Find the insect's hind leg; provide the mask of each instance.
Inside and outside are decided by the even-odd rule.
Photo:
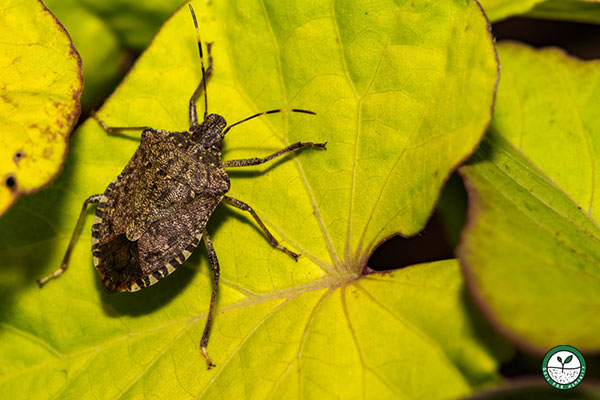
[[[270,244],[274,247],[286,253],[296,261],[300,255],[293,252],[288,249],[280,244],[269,231],[262,221],[253,209],[247,204],[237,199],[228,196],[224,196],[222,200],[225,203],[242,210],[249,212],[259,225],[262,230],[266,236]]]
[[[288,146],[283,149],[276,152],[266,157],[262,158],[256,158],[233,160],[228,160],[223,162],[223,167],[241,167],[258,165],[269,161],[275,158],[280,157],[288,153],[295,151],[300,150],[307,147],[314,147],[326,150],[326,146],[327,142],[323,143],[303,142],[297,142],[293,144]]]
[[[208,254],[211,269],[213,273],[213,283],[210,304],[205,327],[201,341],[201,350],[206,360],[208,368],[209,369],[216,365],[211,360],[208,354],[207,347],[211,329],[218,286],[220,271],[218,260],[213,246],[209,236],[206,230],[204,229],[203,238]]]
[[[98,203],[102,197],[101,193],[90,197],[84,201],[81,212],[78,219],[67,249],[65,254],[60,268],[51,274],[41,279],[37,280],[40,288],[50,280],[57,278],[64,273],[68,266],[69,260],[73,249],[76,242],[77,236],[83,222],[87,208],[90,203]]]

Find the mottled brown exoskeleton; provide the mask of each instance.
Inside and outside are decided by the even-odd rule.
[[[225,168],[258,165],[293,151],[308,147],[326,148],[326,143],[298,142],[266,157],[225,161],[221,160],[222,139],[233,126],[262,115],[286,111],[315,114],[311,111],[295,109],[279,109],[258,113],[226,127],[225,118],[216,114],[207,114],[206,82],[212,71],[212,59],[208,45],[209,64],[205,71],[201,43],[194,11],[190,4],[190,9],[195,26],[202,70],[202,79],[190,99],[189,107],[190,131],[173,132],[145,127],[109,127],[94,114],[102,128],[109,133],[127,130],[142,130],[142,138],[138,148],[120,175],[109,185],[104,193],[91,196],[85,201],[60,268],[52,274],[39,280],[40,287],[50,280],[61,275],[67,268],[72,250],[89,204],[98,203],[92,230],[92,245],[93,261],[107,292],[136,291],[154,284],[171,273],[186,260],[203,239],[206,247],[214,279],[206,324],[201,341],[201,349],[209,368],[214,366],[208,354],[207,349],[219,279],[219,266],[215,251],[205,227],[216,206],[222,202],[250,213],[262,230],[271,244],[296,260],[298,255],[278,243],[253,209],[244,202],[225,195],[231,186]],[[201,92],[204,92],[205,111],[203,123],[198,123],[195,103]]]

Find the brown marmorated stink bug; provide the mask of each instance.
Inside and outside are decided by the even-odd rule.
[[[107,133],[129,130],[142,130],[141,142],[133,156],[119,176],[109,185],[104,193],[91,196],[85,200],[60,268],[37,282],[41,286],[65,272],[89,203],[98,203],[92,230],[92,245],[93,261],[107,292],[137,291],[154,284],[171,273],[187,259],[203,238],[214,278],[209,310],[201,342],[201,349],[209,368],[214,366],[208,354],[207,349],[219,279],[219,266],[216,254],[205,227],[216,206],[222,202],[250,213],[266,236],[270,244],[296,260],[298,255],[278,243],[253,209],[242,201],[226,196],[231,185],[225,167],[243,167],[261,164],[288,153],[308,147],[326,148],[326,143],[297,142],[263,158],[221,161],[222,141],[226,133],[236,125],[262,115],[286,111],[315,114],[311,111],[296,109],[279,109],[258,113],[228,126],[221,115],[207,113],[206,81],[212,72],[212,58],[207,44],[209,64],[205,71],[201,42],[195,15],[191,4],[190,9],[195,27],[201,63],[202,79],[190,99],[189,107],[190,131],[169,131],[143,127],[109,127],[94,114],[99,123]],[[204,93],[204,121],[198,124],[195,102],[203,90]]]

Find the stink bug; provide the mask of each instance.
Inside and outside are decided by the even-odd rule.
[[[308,147],[325,149],[327,143],[297,142],[263,158],[221,161],[222,141],[226,133],[234,126],[262,115],[287,111],[310,114],[315,112],[297,109],[280,109],[260,112],[228,126],[221,115],[207,113],[206,81],[212,72],[212,59],[208,45],[208,67],[205,71],[203,53],[195,14],[190,4],[190,9],[196,32],[202,72],[202,78],[189,102],[189,131],[169,131],[144,127],[109,127],[95,115],[94,116],[107,133],[129,130],[142,130],[142,137],[138,148],[120,175],[109,185],[104,193],[91,196],[85,200],[60,268],[37,282],[41,286],[65,272],[89,203],[98,203],[92,230],[92,249],[94,265],[107,292],[137,291],[154,284],[171,273],[187,259],[203,238],[213,275],[213,286],[207,319],[201,342],[201,349],[209,368],[214,366],[208,354],[207,347],[214,311],[219,279],[219,266],[216,254],[205,227],[216,206],[222,202],[250,213],[266,236],[270,244],[296,260],[299,256],[277,242],[253,209],[244,202],[225,195],[231,186],[225,168],[251,166],[261,164],[288,153]],[[198,124],[195,102],[202,91],[204,95],[204,120]]]

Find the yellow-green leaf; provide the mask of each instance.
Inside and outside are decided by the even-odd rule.
[[[249,215],[221,204],[207,224],[222,268],[217,313],[208,348],[217,367],[207,372],[199,347],[210,295],[211,279],[204,249],[199,249],[176,273],[154,286],[133,294],[103,295],[90,257],[90,214],[77,241],[68,272],[39,291],[33,279],[57,269],[84,199],[105,189],[127,162],[138,144],[139,134],[107,135],[94,120],[87,121],[74,137],[73,149],[63,176],[50,188],[13,209],[0,224],[0,255],[7,266],[0,281],[5,307],[0,311],[3,339],[0,346],[0,392],[17,393],[25,386],[34,397],[169,398],[288,398],[309,397],[376,398],[457,397],[496,379],[497,360],[507,350],[480,320],[466,297],[457,263],[453,260],[363,276],[367,258],[378,243],[393,233],[414,234],[422,228],[450,171],[474,149],[489,121],[497,76],[497,62],[487,22],[476,2],[334,2],[322,0],[311,3],[268,1],[194,3],[203,39],[213,43],[214,73],[208,83],[208,108],[232,123],[258,111],[284,107],[312,109],[318,116],[287,113],[262,117],[233,128],[227,135],[222,155],[225,160],[266,155],[298,140],[328,141],[328,151],[309,149],[264,166],[231,170],[231,195],[250,204],[284,245],[303,254],[297,263],[270,245]],[[188,102],[201,76],[193,26],[187,5],[171,18],[99,114],[110,126],[146,125],[171,130],[188,128]],[[34,232],[21,224],[24,219],[37,226]]]
[[[7,0],[2,5],[2,22],[0,26],[0,113],[2,117],[0,121],[0,215],[21,195],[35,191],[55,177],[63,164],[69,135],[79,115],[79,100],[82,84],[80,59],[66,31],[39,0]]]
[[[537,4],[528,14],[528,16],[542,18],[565,20],[586,23],[591,23],[600,24],[600,1],[596,0],[549,0]]]
[[[531,10],[535,5],[544,1],[545,0],[481,0],[481,4],[486,14],[490,21],[495,22],[507,18],[511,16],[523,14]]]
[[[472,290],[494,322],[519,343],[542,352],[556,345],[567,343],[583,351],[600,349],[600,323],[597,315],[600,307],[600,189],[598,174],[600,167],[600,62],[581,62],[556,49],[536,50],[517,44],[501,44],[499,48],[502,70],[495,116],[488,137],[468,165],[462,168],[470,194],[470,220],[463,237],[460,253]]]

